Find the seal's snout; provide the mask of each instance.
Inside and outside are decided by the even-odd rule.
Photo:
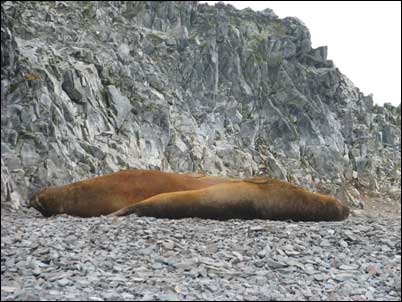
[[[37,194],[36,194],[32,196],[29,202],[27,207],[29,208],[34,207],[32,208],[38,209],[39,205],[39,199]]]
[[[338,220],[344,220],[348,218],[350,212],[349,207],[346,206],[340,202],[338,202],[338,210],[339,216]]]
[[[29,204],[31,206],[29,207],[34,207],[36,209],[40,208],[40,203],[38,194],[36,194],[33,196],[32,197]]]
[[[27,203],[27,208],[31,208],[34,207],[35,209],[34,205],[35,201],[37,198],[36,194],[32,196],[29,200],[28,205]]]
[[[41,202],[40,202],[38,194],[35,194],[30,200],[28,207],[30,208],[31,207],[35,208],[37,210],[43,214],[41,215],[47,216],[45,217],[49,216],[48,212]]]

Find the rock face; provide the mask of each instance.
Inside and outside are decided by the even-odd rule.
[[[327,57],[327,47],[312,48],[308,29],[300,20],[293,18],[280,19],[269,9],[257,13],[248,9],[239,11],[229,5],[218,4],[214,7],[193,2],[5,2],[1,6],[1,205],[21,206],[33,191],[45,186],[62,184],[127,168],[142,168],[205,173],[241,177],[256,175],[272,175],[315,190],[328,192],[348,201],[358,199],[360,189],[400,194],[401,165],[401,109],[388,104],[382,107],[373,105],[373,96],[365,96]]]

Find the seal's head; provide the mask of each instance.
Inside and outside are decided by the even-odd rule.
[[[349,215],[349,208],[340,201],[333,196],[316,193],[310,192],[305,194],[307,200],[312,201],[310,208],[312,212],[317,213],[316,221],[341,221],[346,219]]]
[[[320,193],[311,193],[317,199],[316,203],[317,205],[321,204],[322,206],[318,207],[322,215],[320,220],[331,221],[341,221],[346,219],[349,215],[349,208],[340,201],[333,196],[318,194]]]
[[[293,220],[302,221],[340,221],[346,219],[349,215],[349,208],[333,196],[312,192],[284,181],[270,178],[259,177],[245,180],[243,181],[250,183],[257,184],[270,204],[270,210],[277,213],[275,218],[280,217],[284,219],[289,215]]]
[[[54,209],[56,205],[52,197],[52,194],[49,194],[49,190],[47,188],[36,193],[30,198],[29,202],[28,207],[32,207],[39,211],[43,216],[48,217],[54,214],[55,214]]]

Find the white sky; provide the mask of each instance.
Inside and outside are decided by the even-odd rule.
[[[302,20],[310,30],[313,47],[328,45],[328,59],[333,60],[336,66],[366,95],[373,93],[375,103],[381,104],[388,102],[398,105],[401,101],[401,1],[338,1],[334,2],[326,1],[222,1],[230,4],[239,9],[250,7],[254,10],[262,10],[269,7],[281,18],[289,16],[295,16]],[[213,5],[219,1],[201,1]]]

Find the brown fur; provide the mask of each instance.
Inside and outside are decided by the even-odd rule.
[[[30,200],[30,204],[45,216],[49,216],[63,213],[76,216],[85,217],[99,216],[108,214],[155,195],[168,192],[192,190],[204,188],[219,183],[230,180],[225,178],[199,175],[169,173],[153,170],[126,170],[86,180],[63,186],[47,188],[36,193]]]
[[[255,178],[246,180],[223,183],[201,189],[183,192],[176,192],[160,194],[111,214],[111,216],[121,216],[134,213],[140,216],[151,216],[161,218],[178,218],[195,217],[224,220],[231,219],[258,219],[308,221],[321,221],[342,220],[348,217],[349,209],[333,197],[310,192],[283,181],[267,178]]]

